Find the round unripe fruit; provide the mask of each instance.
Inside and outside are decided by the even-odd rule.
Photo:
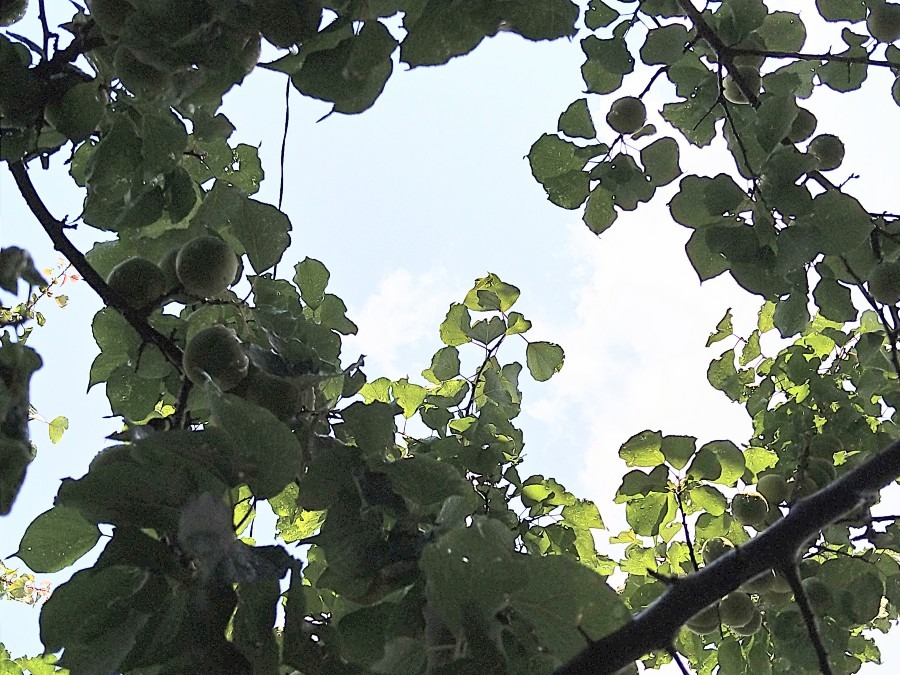
[[[28,0],[0,0],[0,26],[9,26],[23,18],[28,6]]]
[[[817,126],[817,120],[814,114],[804,108],[798,108],[798,112],[792,123],[791,127],[788,133],[789,140],[796,143],[803,141],[810,137],[814,132]]]
[[[755,610],[755,605],[749,594],[738,591],[735,591],[725,596],[719,603],[719,612],[722,623],[729,626],[743,626],[749,623],[753,617]]]
[[[880,263],[874,268],[868,280],[869,292],[877,302],[887,305],[894,305],[900,303],[900,261]]]
[[[613,130],[621,134],[632,134],[643,127],[647,119],[646,109],[642,101],[638,97],[626,96],[614,101],[606,117],[606,121]]]
[[[81,141],[89,137],[96,129],[104,112],[105,104],[101,101],[99,88],[93,83],[85,82],[71,86],[59,100],[50,102],[45,109],[45,118],[55,129],[73,141]]]
[[[257,369],[253,369],[246,378],[246,389],[243,396],[246,400],[265,408],[282,420],[290,418],[298,410],[298,391],[292,383],[284,378]]]
[[[706,608],[689,619],[685,625],[686,628],[695,634],[702,635],[710,633],[718,629],[720,625],[718,608],[718,604],[713,604]]]
[[[754,594],[762,594],[771,590],[776,581],[776,573],[771,569],[741,585],[740,590],[747,593]]]
[[[204,298],[217,296],[222,293],[234,282],[238,269],[238,259],[234,252],[226,242],[214,236],[201,236],[190,241],[181,248],[176,257],[176,274],[188,293]]]
[[[131,307],[137,309],[142,309],[146,308],[158,300],[165,293],[166,285],[164,274],[157,265],[146,259],[138,257],[133,257],[122,262],[112,269],[107,279],[107,283],[114,292]]]
[[[166,293],[170,295],[171,300],[186,305],[195,302],[195,298],[183,293],[172,293],[177,288],[181,288],[182,284],[177,275],[176,270],[176,259],[180,248],[177,247],[172,249],[164,255],[159,264],[166,280]]]
[[[209,378],[224,391],[230,390],[239,384],[248,373],[249,360],[243,349],[240,341],[232,329],[220,325],[216,325],[201,330],[188,340],[183,357],[183,367],[186,375],[195,385],[203,384]]]
[[[767,474],[759,478],[756,487],[756,491],[762,495],[770,505],[777,506],[786,500],[789,494],[786,479],[782,476],[778,474]]]
[[[888,3],[879,4],[873,3],[866,21],[867,28],[872,36],[880,42],[891,43],[900,39],[900,5]]]
[[[826,458],[832,461],[834,454],[843,450],[843,443],[838,437],[832,434],[817,434],[810,439],[809,446],[809,454],[812,456]]]
[[[751,636],[758,632],[762,625],[762,615],[760,611],[754,607],[752,618],[746,624],[739,626],[730,626],[731,630],[738,636]]]
[[[839,167],[843,160],[845,152],[844,144],[838,137],[832,134],[821,134],[810,141],[808,148],[808,152],[817,159],[817,164],[816,168],[821,171],[826,171],[835,169]]]
[[[737,104],[745,104],[749,103],[749,99],[733,77],[730,75],[725,77],[723,84],[723,94],[727,101]],[[746,86],[756,95],[760,94],[761,86],[761,76],[758,69],[752,66],[736,66],[737,71]]]
[[[709,564],[716,559],[726,554],[735,548],[734,544],[729,539],[722,537],[714,537],[707,540],[704,544],[701,550],[701,558],[705,564]]]
[[[827,485],[836,478],[836,471],[832,462],[824,458],[818,457],[809,457],[807,465],[807,474],[813,481],[819,490]]]
[[[748,491],[734,496],[731,503],[732,514],[737,522],[743,525],[757,526],[764,522],[769,509],[767,501],[763,495],[755,491]]]
[[[822,614],[830,608],[832,601],[832,595],[831,590],[825,582],[816,577],[810,577],[802,580],[802,585],[806,594],[807,599],[812,610],[816,614]]]

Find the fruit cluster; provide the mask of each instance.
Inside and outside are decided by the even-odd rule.
[[[731,514],[735,522],[743,527],[751,527],[758,531],[766,528],[782,517],[781,506],[790,503],[822,488],[836,478],[834,455],[844,449],[840,439],[830,434],[818,434],[812,437],[804,449],[794,471],[788,476],[772,471],[760,475],[755,485],[735,494],[730,503]],[[790,585],[784,577],[770,569],[697,614],[686,623],[686,628],[697,634],[708,634],[726,625],[737,636],[753,635],[764,623],[766,609],[783,605],[793,597]],[[831,591],[826,583],[814,577],[817,564],[814,560],[804,560],[800,566],[800,574],[807,599],[814,613],[822,614],[831,606]],[[733,550],[736,546],[728,537],[714,536],[704,541],[700,551],[702,562],[707,565]]]

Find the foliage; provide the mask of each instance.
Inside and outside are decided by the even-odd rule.
[[[817,2],[809,14],[842,25],[846,50],[822,55],[803,53],[807,30],[800,14],[770,10],[759,0],[723,0],[701,12],[687,0],[590,1],[581,42],[587,97],[574,101],[528,153],[532,172],[554,204],[583,211],[584,223],[596,234],[667,189],[672,219],[693,231],[685,250],[701,281],[726,273],[764,301],[755,331],[738,338],[727,314],[709,340],[729,347],[709,365],[708,380],[753,417],[753,436],[741,444],[643,430],[621,445],[620,456],[629,468],[616,495],[631,528],[609,539],[625,548],[615,559],[596,550],[593,531],[605,528],[598,508],[550,478],[522,471],[520,363],[504,359],[503,344],[523,338],[529,376],[545,382],[564,366],[561,346],[525,338],[532,323],[514,308],[520,289],[489,273],[449,309],[439,329],[441,343],[419,383],[366,376],[363,362],[342,360],[341,339],[357,331],[321,262],[306,257],[283,279],[273,273],[291,239],[289,215],[253,198],[264,175],[255,147],[228,143],[233,126],[218,110],[224,94],[258,64],[261,38],[283,51],[264,67],[285,74],[300,93],[332,103],[334,113],[360,113],[373,105],[398,60],[411,67],[443,64],[503,29],[534,41],[574,36],[580,10],[568,0],[367,1],[209,0],[194,3],[93,0],[66,25],[72,41],[59,51],[12,33],[0,35],[3,153],[21,194],[50,239],[106,304],[91,325],[98,347],[88,386],[102,385],[123,429],[81,478],[64,480],[54,506],[31,524],[15,554],[37,573],[64,569],[94,547],[104,524],[114,528],[99,559],[56,590],[41,611],[41,641],[72,672],[176,673],[201,665],[209,672],[560,673],[613,672],[639,659],[651,669],[677,658],[701,673],[852,672],[880,655],[867,631],[888,631],[900,615],[900,530],[894,517],[876,520],[868,513],[880,490],[900,475],[900,309],[868,290],[875,271],[900,259],[900,215],[872,212],[822,173],[841,163],[832,143],[809,138],[810,117],[797,104],[823,86],[845,93],[859,88],[872,67],[900,74],[900,50],[863,33],[868,10],[882,12],[882,0]],[[0,506],[8,512],[33,453],[27,437],[28,378],[41,362],[20,333],[2,343]],[[55,152],[71,157],[71,177],[86,193],[78,228],[99,230],[96,245],[82,253],[33,188],[29,166]],[[246,299],[229,290],[201,298],[186,290],[178,250],[201,237],[221,239],[242,260]],[[782,476],[789,490],[752,528],[734,519],[732,500],[767,475]],[[105,281],[117,266],[136,257],[167,279],[164,293],[138,301]],[[210,326],[226,326],[235,345],[221,363],[185,371],[181,352]],[[734,158],[734,171],[711,176],[682,173],[682,148],[723,142]],[[263,499],[277,516],[278,543],[264,546],[240,537]],[[3,266],[3,289],[44,284],[31,265]],[[608,120],[625,134],[595,123],[592,108],[612,109],[627,79],[644,81]],[[716,537],[730,540],[733,550],[700,566],[701,549]],[[642,101],[668,81],[676,97],[657,113]],[[706,630],[682,625],[710,604],[721,614]],[[785,344],[764,353],[761,336],[777,329]],[[900,83],[889,92],[900,105]]]

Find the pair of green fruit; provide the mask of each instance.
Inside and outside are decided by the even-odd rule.
[[[167,293],[180,286],[191,296],[199,298],[217,297],[238,280],[239,261],[231,247],[219,237],[205,235],[193,239],[180,248],[169,251],[159,265],[145,258],[133,257],[122,262],[110,272],[107,282],[111,289],[131,307],[143,310],[157,305]]]
[[[251,364],[241,341],[233,329],[222,325],[213,325],[197,332],[186,343],[182,363],[184,373],[193,384],[202,385],[210,381],[223,391],[231,391],[249,401],[267,409],[280,419],[288,419],[297,411],[299,400],[299,391],[290,381],[257,368]]]

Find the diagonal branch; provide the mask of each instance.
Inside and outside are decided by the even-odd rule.
[[[818,492],[795,503],[788,515],[754,538],[695,573],[679,579],[668,587],[662,596],[618,630],[591,644],[573,659],[556,670],[554,675],[609,675],[639,659],[650,651],[667,649],[673,642],[682,625],[691,617],[749,580],[770,569],[787,569],[792,567],[802,544],[825,527],[845,516],[900,476],[900,440],[896,440],[884,450]]]
[[[159,332],[150,325],[144,313],[131,307],[113,291],[102,277],[90,264],[84,256],[65,234],[65,225],[51,214],[37,192],[24,164],[20,161],[8,165],[24,200],[53,243],[55,248],[68,260],[87,283],[100,297],[106,305],[117,310],[139,334],[145,342],[153,344],[160,349],[167,359],[180,368],[182,355],[181,350],[175,342]]]

